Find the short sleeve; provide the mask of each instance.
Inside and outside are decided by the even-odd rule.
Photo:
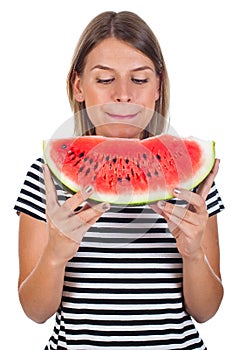
[[[14,208],[18,213],[21,212],[25,213],[39,220],[46,221],[46,201],[45,186],[44,182],[42,165],[44,164],[44,160],[42,158],[38,158],[31,166],[26,175],[26,177],[15,204]],[[64,202],[67,198],[71,196],[68,192],[64,190],[62,186],[55,182],[56,189],[57,191],[58,199],[60,203]]]
[[[216,186],[215,182],[214,182],[207,197],[206,201],[207,209],[209,216],[215,215],[222,211],[225,208]]]

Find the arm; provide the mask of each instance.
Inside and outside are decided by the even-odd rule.
[[[205,322],[216,313],[220,305],[223,295],[223,287],[221,283],[220,266],[220,260],[218,236],[217,221],[216,216],[212,216],[208,220],[202,240],[202,244],[199,252],[192,257],[183,257],[183,285],[184,299],[186,310],[199,322]]]
[[[197,193],[192,192],[182,189],[174,191],[175,196],[188,202],[189,203],[185,208],[177,206],[167,202],[162,202],[152,205],[153,209],[161,214],[165,218],[168,223],[168,227],[176,240],[177,247],[183,259],[183,285],[184,301],[186,309],[198,322],[203,322],[209,319],[217,312],[223,296],[223,289],[220,277],[220,260],[217,223],[216,216],[208,217],[205,200],[218,170],[219,162],[217,159],[215,165],[210,174],[199,188]]]
[[[21,213],[20,215],[19,236],[19,265],[20,269],[19,280],[19,296],[21,304],[27,316],[38,323],[42,323],[55,313],[59,306],[61,299],[63,284],[65,264],[65,259],[63,262],[58,260],[55,256],[52,248],[48,241],[48,235],[46,227],[46,223],[35,219],[25,214]]]
[[[23,308],[28,317],[39,323],[45,322],[50,316],[54,314],[60,305],[63,287],[65,268],[66,264],[75,254],[78,249],[83,236],[90,226],[94,224],[104,212],[109,209],[109,205],[105,203],[98,204],[92,207],[86,205],[76,213],[75,209],[81,205],[91,194],[90,187],[85,191],[81,191],[65,201],[63,205],[58,204],[56,190],[49,171],[45,166],[44,176],[46,191],[46,209],[47,223],[42,222],[22,213],[20,215],[19,238],[19,259],[20,263],[19,286],[19,297]]]

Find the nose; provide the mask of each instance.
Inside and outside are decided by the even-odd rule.
[[[132,92],[130,88],[128,83],[126,82],[124,82],[120,81],[122,82],[117,82],[115,86],[114,93],[114,101],[117,102],[132,102]]]

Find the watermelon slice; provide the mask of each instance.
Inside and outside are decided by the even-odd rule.
[[[174,187],[192,189],[205,179],[212,169],[215,158],[215,141],[205,141],[194,137],[182,138],[172,135],[164,134],[142,140],[119,138],[110,138],[99,136],[82,136],[77,138],[55,139],[44,141],[44,157],[51,171],[59,181],[72,191],[76,192],[88,185],[92,185],[94,189],[91,200],[127,205],[141,205],[163,199],[169,199],[173,197],[173,191]]]

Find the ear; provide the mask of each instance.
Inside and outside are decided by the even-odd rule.
[[[155,101],[157,101],[159,99],[160,95],[160,78],[158,75],[156,81],[155,96]]]
[[[83,91],[81,85],[81,79],[79,75],[75,72],[75,76],[73,82],[73,95],[76,101],[79,102],[79,103],[84,101]]]

